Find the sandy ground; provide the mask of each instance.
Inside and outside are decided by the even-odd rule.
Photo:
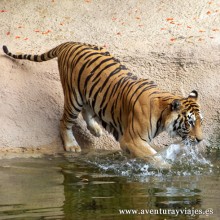
[[[204,128],[205,138],[210,141],[215,141],[219,137],[220,113],[220,13],[220,3],[216,0],[178,0],[174,1],[158,0],[135,1],[131,0],[126,1],[120,0],[107,1],[103,0],[65,0],[61,1],[55,0],[1,0],[0,5],[0,16],[1,22],[0,37],[2,45],[7,45],[12,52],[39,53],[44,52],[63,42],[70,41],[79,41],[104,46],[136,74],[143,77],[153,79],[164,90],[180,94],[187,95],[192,90],[198,90],[204,117]],[[0,52],[0,63],[1,67],[0,78],[0,148],[3,156],[11,152],[16,153],[56,152],[63,151],[59,133],[59,121],[62,115],[63,97],[58,71],[56,59],[42,63],[36,63],[9,59]],[[73,129],[82,148],[119,149],[118,144],[107,134],[100,138],[92,137],[86,128],[85,124],[80,117]],[[157,139],[156,143],[161,145],[170,141],[167,137],[162,135]]]

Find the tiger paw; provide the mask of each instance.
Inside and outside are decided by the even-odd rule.
[[[76,145],[77,146],[64,146],[65,150],[65,151],[70,152],[81,152],[81,150],[80,146]]]
[[[103,133],[102,129],[101,128],[97,123],[96,125],[92,127],[90,126],[87,127],[91,134],[92,134],[96,137],[100,137]]]
[[[153,162],[153,166],[156,168],[161,169],[171,169],[172,165],[170,164],[166,161],[160,156],[158,155],[156,155],[152,157]]]

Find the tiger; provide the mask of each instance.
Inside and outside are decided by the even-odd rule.
[[[108,52],[106,48],[84,43],[76,42],[66,42],[40,55],[22,54],[17,55],[10,52],[6,46],[3,46],[3,50],[6,55],[15,59],[22,59],[37,62],[47,61],[57,57],[59,73],[64,95],[64,109],[62,118],[60,121],[60,132],[65,151],[80,152],[81,149],[74,136],[72,128],[80,112],[87,125],[88,130],[96,137],[100,137],[103,133],[102,127],[112,134],[119,143],[121,149],[135,158],[149,159],[158,153],[152,145],[152,140],[162,132],[165,131],[172,137],[179,136],[183,142],[191,145],[195,145],[203,139],[202,126],[202,116],[198,102],[198,93],[195,89],[186,97],[170,93],[162,90],[151,80],[139,77],[132,73],[117,59]]]

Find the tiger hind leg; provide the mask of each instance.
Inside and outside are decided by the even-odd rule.
[[[82,108],[80,105],[77,109],[75,106],[76,106],[76,101],[74,98],[73,94],[70,94],[65,96],[64,105],[64,110],[63,117],[60,122],[60,131],[64,146],[64,148],[66,151],[77,152],[81,152],[81,149],[74,136],[72,129],[74,122],[78,116]]]
[[[92,134],[97,137],[100,137],[101,136],[103,132],[102,129],[98,123],[95,119],[93,115],[94,115],[92,111],[88,106],[84,106],[82,110],[82,115],[83,117],[86,122],[87,126],[87,128],[90,132]]]
[[[81,152],[81,149],[74,136],[72,130],[73,123],[72,122],[68,122],[64,119],[66,118],[64,116],[60,122],[60,131],[64,146],[64,148],[66,151],[77,152]]]

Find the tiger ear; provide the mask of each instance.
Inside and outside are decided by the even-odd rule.
[[[172,111],[176,111],[180,109],[180,105],[181,105],[179,100],[175,99],[174,99],[171,104],[171,109]]]
[[[194,90],[189,94],[188,98],[196,100],[198,99],[198,92]]]

